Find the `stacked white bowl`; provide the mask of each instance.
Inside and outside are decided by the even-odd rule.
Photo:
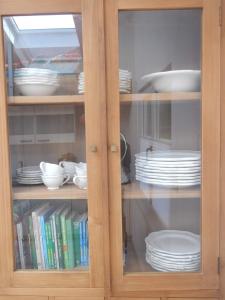
[[[131,93],[132,89],[132,77],[131,72],[127,71],[129,70],[124,70],[120,69],[119,72],[120,93]],[[84,72],[81,72],[79,76],[78,91],[79,94],[83,94],[85,90],[85,79]]]
[[[153,232],[148,235],[145,240],[146,244],[146,262],[150,264],[154,269],[163,272],[196,272],[200,270],[201,255],[200,254],[200,236],[196,234],[187,231],[171,230],[162,230],[160,231]]]
[[[46,96],[54,94],[54,93],[59,86],[58,75],[57,77],[57,72],[54,71],[49,69],[29,68],[20,68],[14,70],[14,83],[17,87],[19,91],[22,95],[29,96]]]

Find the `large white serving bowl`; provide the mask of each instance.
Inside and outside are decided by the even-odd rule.
[[[198,92],[200,91],[201,81],[201,72],[198,70],[177,70],[173,71],[170,71],[154,73],[143,76],[142,79],[151,84],[155,92]]]
[[[23,95],[28,96],[48,96],[54,94],[54,93],[57,89],[59,85],[57,84],[31,84],[25,83],[23,84],[17,84],[17,86],[19,90]]]

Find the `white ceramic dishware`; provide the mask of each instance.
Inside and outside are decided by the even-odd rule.
[[[60,161],[59,163],[59,167],[60,165],[63,169],[64,167],[65,174],[69,175],[71,179],[72,179],[76,172],[76,168],[78,164],[74,162],[70,161]]]
[[[70,176],[68,174],[65,178],[64,175],[52,176],[46,175],[42,175],[42,177],[41,177],[44,184],[49,190],[54,190],[59,189],[59,187],[63,185],[69,181],[70,180]]]
[[[200,246],[200,236],[191,232],[175,230],[162,230],[160,231],[152,232],[145,238],[146,248],[146,262],[150,264],[154,269],[163,272],[196,272],[200,270],[201,259]]]
[[[175,71],[158,72],[156,73],[148,74],[142,77],[142,79],[151,84],[155,92],[198,92],[200,91],[201,79],[201,72],[198,70],[173,70]]]
[[[73,179],[73,183],[81,189],[87,189],[87,176],[81,175],[75,175]]]
[[[40,168],[42,172],[43,175],[52,176],[56,176],[63,175],[64,173],[64,168],[62,168],[62,166],[57,165],[59,164],[54,164],[45,162],[41,162],[40,164]]]
[[[54,93],[57,89],[59,85],[57,84],[31,83],[20,83],[22,84],[17,84],[17,86],[19,90],[23,95],[28,96],[48,96],[54,94]]]
[[[81,163],[76,164],[75,168],[76,170],[76,175],[81,176],[87,176],[87,164],[85,163],[79,162]]]

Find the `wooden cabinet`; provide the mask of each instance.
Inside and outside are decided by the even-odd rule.
[[[0,187],[0,298],[37,300],[108,299],[150,299],[154,300],[177,299],[219,299],[223,286],[224,261],[223,224],[220,214],[224,209],[220,193],[220,182],[223,177],[223,158],[220,154],[220,113],[223,109],[220,92],[221,38],[221,0],[64,0],[37,2],[32,0],[0,1],[1,28],[0,67]]]

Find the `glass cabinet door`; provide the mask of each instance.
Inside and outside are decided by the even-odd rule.
[[[90,147],[89,130],[94,133],[100,126],[96,120],[90,118],[89,86],[95,83],[90,72],[99,72],[98,65],[92,66],[84,65],[84,60],[92,60],[84,34],[95,34],[97,27],[87,28],[86,22],[98,8],[94,6],[87,9],[83,16],[82,11],[75,13],[64,13],[62,0],[61,14],[11,15],[2,17],[4,48],[6,94],[5,92],[7,118],[3,117],[7,131],[8,148],[4,146],[9,154],[4,158],[9,160],[8,187],[11,191],[10,199],[6,199],[11,223],[7,221],[13,232],[11,255],[7,262],[15,284],[21,286],[25,285],[33,277],[33,286],[45,286],[47,281],[50,287],[88,287],[103,286],[103,274],[102,269],[103,253],[94,249],[94,241],[101,245],[103,237],[101,225],[101,205],[98,211],[93,209],[93,203],[101,203],[101,192],[96,200],[92,181],[100,165],[96,160],[95,149],[100,152],[99,141],[92,139]],[[99,56],[95,55],[103,45],[99,45],[92,52],[97,62]],[[97,278],[93,273],[94,269],[102,274]],[[98,89],[95,89],[96,96],[101,99]],[[98,177],[95,181],[95,188],[98,189],[98,181]],[[99,112],[99,104],[97,100],[95,108]],[[85,86],[85,78],[90,82]],[[89,225],[89,218],[94,220]],[[89,168],[91,163],[94,172]]]
[[[206,87],[205,72],[209,72],[211,67],[205,60],[206,47],[205,32],[207,9],[202,7],[185,7],[172,5],[167,9],[150,1],[148,10],[144,5],[138,9],[138,1],[119,1],[115,21],[118,25],[117,66],[110,64],[108,72],[109,79],[113,72],[118,75],[116,83],[108,82],[109,119],[114,115],[118,117],[114,124],[114,133],[109,126],[109,136],[111,147],[110,157],[113,171],[111,182],[110,206],[112,210],[112,245],[118,243],[117,254],[121,260],[112,267],[112,273],[115,290],[121,284],[127,288],[133,283],[141,289],[154,289],[160,287],[172,287],[176,279],[184,287],[185,278],[195,275],[199,278],[207,273],[206,265],[208,258],[213,264],[215,279],[217,275],[216,265],[218,250],[218,237],[213,238],[215,247],[211,257],[204,255],[210,239],[205,219],[212,204],[204,189],[211,175],[212,166],[207,168],[209,153],[210,136],[206,142],[206,120],[210,114],[205,107],[210,107],[207,92],[216,93],[213,87]],[[116,144],[120,150],[115,154]],[[218,186],[215,180],[213,190]],[[118,166],[117,174],[113,165]],[[118,101],[113,100],[111,92]],[[215,114],[211,121],[215,122]],[[218,168],[214,175],[218,176]],[[192,285],[198,283],[193,280]],[[214,216],[216,222],[216,210]]]

